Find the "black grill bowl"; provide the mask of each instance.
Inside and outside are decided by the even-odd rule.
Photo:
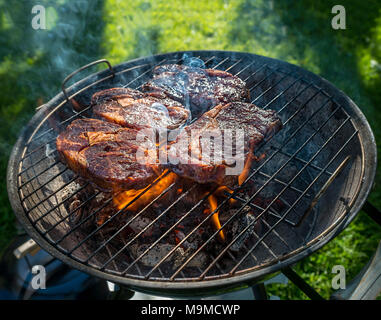
[[[16,216],[33,239],[49,253],[73,267],[98,277],[121,284],[136,290],[171,296],[206,295],[216,291],[236,288],[255,283],[314,252],[332,239],[350,223],[363,205],[372,187],[376,168],[376,144],[367,120],[353,101],[327,81],[299,67],[278,60],[247,53],[220,51],[189,51],[163,54],[133,60],[91,75],[75,83],[65,91],[70,98],[74,98],[83,108],[76,108],[60,93],[39,109],[20,135],[13,149],[8,166],[8,191],[11,204]],[[260,149],[267,155],[251,172],[251,181],[256,187],[250,195],[254,198],[247,204],[238,191],[232,196],[242,202],[242,206],[256,206],[257,218],[253,225],[261,224],[259,229],[242,226],[243,238],[248,232],[253,240],[245,242],[239,251],[232,250],[234,244],[231,240],[223,244],[218,244],[212,255],[210,249],[218,235],[217,230],[176,267],[166,267],[166,263],[148,266],[142,262],[142,258],[129,260],[124,253],[131,247],[127,244],[112,245],[107,235],[99,239],[105,228],[89,230],[83,220],[76,228],[68,217],[76,209],[69,204],[85,187],[78,177],[61,162],[55,149],[55,138],[74,118],[91,116],[90,99],[93,93],[102,89],[123,86],[137,88],[150,78],[155,65],[170,63],[189,63],[189,61],[203,62],[206,67],[226,70],[244,79],[250,89],[252,101],[260,107],[277,110],[285,127]],[[190,267],[187,263],[199,257],[200,252],[207,252],[208,263],[201,267]],[[264,197],[275,200],[266,207],[258,206],[254,199]],[[277,213],[273,205],[279,199],[286,207]],[[82,207],[88,207],[91,199],[81,199]],[[231,219],[227,218],[227,226],[236,219],[233,211]],[[157,248],[156,239],[152,239],[152,249]]]

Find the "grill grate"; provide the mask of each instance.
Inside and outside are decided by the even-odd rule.
[[[84,234],[87,224],[112,203],[112,196],[100,191],[89,194],[78,206],[70,209],[70,203],[91,185],[72,172],[59,160],[55,145],[57,133],[77,117],[89,117],[92,108],[88,106],[77,112],[65,100],[50,112],[26,142],[18,172],[18,191],[24,209],[34,228],[55,247],[71,258],[104,272],[130,278],[166,281],[191,281],[229,277],[254,270],[280,261],[293,254],[321,235],[326,228],[316,226],[319,209],[319,204],[312,208],[312,213],[301,222],[303,216],[323,186],[332,179],[343,161],[351,160],[354,169],[362,165],[362,160],[356,161],[361,153],[358,141],[358,131],[347,113],[335,99],[316,84],[308,81],[300,74],[288,70],[282,65],[261,64],[253,59],[199,55],[195,58],[203,61],[206,67],[226,70],[240,77],[247,82],[254,103],[263,108],[276,110],[282,119],[284,129],[267,142],[259,147],[257,152],[266,152],[266,157],[252,170],[245,183],[219,203],[216,209],[207,214],[174,245],[158,258],[155,264],[147,267],[142,261],[185,222],[198,212],[215,190],[211,190],[187,209],[184,213],[131,259],[126,259],[126,252],[152,227],[158,224],[187,197],[198,188],[196,184],[183,191],[177,198],[131,238],[126,240],[117,248],[113,242],[176,187],[176,182],[172,183],[158,196],[136,213],[126,213],[125,209],[147,192],[155,183],[105,220],[101,225]],[[193,237],[209,224],[214,213],[228,210],[231,198],[241,205],[218,228],[208,235],[201,244],[174,267],[169,268],[166,264]],[[139,64],[116,73],[116,84],[138,88],[148,79],[156,65],[168,63],[182,63],[182,59],[163,59],[158,62]],[[218,234],[233,224],[249,206],[258,213],[225,243],[218,242]],[[109,81],[110,76],[106,76],[73,93],[72,98],[88,100],[92,92],[102,89],[102,82]],[[353,197],[340,202],[340,197],[323,199],[332,202],[332,208],[344,208],[357,195],[348,182],[343,189]],[[91,203],[100,196],[104,197],[100,206],[88,213],[86,217],[73,224],[68,224],[79,212],[91,207]],[[192,265],[212,243],[216,248],[213,254],[208,252],[208,262],[206,266]],[[123,215],[128,219],[110,235],[105,230]],[[271,201],[259,205],[256,200],[266,198],[272,192]],[[352,170],[344,167],[345,175],[354,179]],[[334,224],[340,216],[325,222],[325,226]],[[282,210],[275,209],[278,200],[284,205]],[[245,191],[251,184],[256,185],[252,193]],[[254,240],[242,241],[248,233]],[[232,250],[239,242],[240,250]],[[261,229],[257,230],[258,223]]]

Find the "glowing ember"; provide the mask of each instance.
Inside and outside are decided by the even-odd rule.
[[[174,173],[170,172],[168,175],[166,170],[151,184],[145,188],[137,190],[133,189],[122,192],[113,198],[114,203],[120,211],[122,209],[127,209],[130,211],[136,211],[148,204],[155,198],[159,196],[164,190],[177,180],[178,176]],[[129,206],[128,203],[130,202],[136,197],[142,193],[143,194],[132,203]],[[144,193],[143,192],[146,190],[148,190]]]

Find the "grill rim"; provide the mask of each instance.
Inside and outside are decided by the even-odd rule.
[[[203,289],[207,291],[230,287],[235,287],[241,284],[252,284],[307,256],[320,248],[331,240],[346,227],[354,218],[365,202],[371,190],[376,172],[377,156],[375,139],[369,124],[360,109],[351,99],[325,79],[302,68],[280,60],[244,52],[204,50],[200,51],[186,51],[172,52],[139,58],[124,62],[113,67],[116,72],[124,71],[145,63],[167,58],[174,58],[179,55],[188,54],[192,56],[203,55],[233,58],[236,54],[239,58],[265,61],[273,65],[286,67],[291,71],[302,74],[303,78],[309,80],[331,94],[337,100],[344,100],[346,109],[357,130],[362,153],[362,168],[363,178],[359,184],[357,195],[352,202],[352,206],[347,208],[333,224],[315,239],[282,257],[277,261],[273,261],[268,264],[261,265],[261,269],[248,271],[228,277],[217,279],[195,281],[177,280],[173,281],[143,280],[123,277],[102,271],[81,262],[72,257],[68,256],[55,247],[39,233],[37,229],[32,225],[22,204],[19,196],[17,183],[19,167],[25,151],[25,146],[38,128],[41,121],[47,114],[60,107],[66,101],[62,91],[40,108],[24,128],[12,150],[7,169],[7,189],[12,208],[16,216],[30,236],[46,251],[71,266],[79,270],[104,279],[149,292],[166,292],[172,295],[183,295],[189,293],[202,295]],[[87,76],[66,89],[71,97],[72,89],[77,86],[81,88],[74,93],[83,89],[82,84],[89,85],[92,78],[103,79],[107,76],[109,71],[107,69]]]

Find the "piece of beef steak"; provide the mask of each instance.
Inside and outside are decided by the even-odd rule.
[[[138,130],[129,128],[124,128],[117,124],[95,119],[77,119],[72,122],[64,131],[60,133],[56,140],[57,150],[70,169],[104,189],[110,190],[131,189],[131,188],[138,189],[145,187],[155,179],[160,173],[160,168],[155,164],[155,160],[144,162],[149,156],[148,150],[155,150],[155,144],[147,138],[143,138],[145,141],[138,142],[137,138]],[[139,147],[143,148],[141,153],[136,152]],[[145,155],[141,158],[140,154]]]
[[[93,110],[94,114],[108,121],[116,123],[122,126],[136,129],[151,128],[172,130],[180,127],[186,123],[189,117],[189,112],[182,104],[167,97],[162,93],[145,93],[129,88],[112,88],[97,92],[93,95],[92,100]]]
[[[162,92],[170,98],[190,107],[193,119],[199,117],[202,113],[219,104],[237,101],[248,101],[249,97],[249,92],[244,81],[237,77],[225,71],[210,69],[205,69],[183,65],[170,64],[156,67],[153,72],[153,78],[142,86],[142,91],[147,92]]]
[[[275,111],[262,109],[252,104],[240,102],[234,102],[224,105],[219,105],[204,114],[192,124],[184,128],[175,140],[173,144],[168,147],[168,165],[172,171],[183,177],[191,179],[199,183],[207,183],[214,182],[218,184],[233,187],[242,182],[239,177],[243,170],[249,171],[257,147],[282,128],[282,123]]]

